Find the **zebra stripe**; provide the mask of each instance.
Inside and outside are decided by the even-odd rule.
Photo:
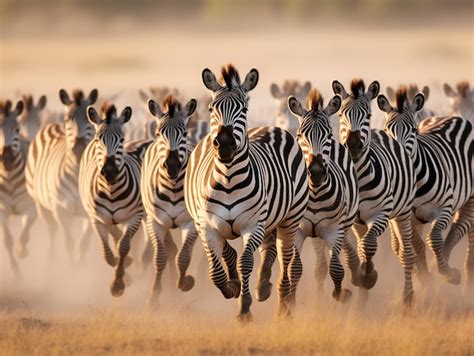
[[[425,98],[425,103],[428,99],[430,94],[430,90],[428,86],[424,86],[421,91],[416,84],[410,84],[407,88],[408,99],[411,101],[417,93],[422,92]],[[428,109],[430,108],[423,107],[421,110],[415,113],[415,120],[417,124],[418,124],[427,118],[431,117],[435,115],[435,111]],[[387,96],[391,103],[396,103],[396,92],[392,87],[387,87],[386,90]]]
[[[98,93],[96,89],[92,90],[87,99],[81,90],[74,91],[72,101],[66,91],[62,89],[59,94],[61,101],[66,107],[63,124],[48,124],[39,131],[29,147],[26,170],[26,184],[28,192],[35,203],[38,213],[48,226],[51,241],[50,254],[54,254],[54,236],[58,225],[64,228],[67,251],[71,262],[75,237],[74,239],[71,223],[73,217],[85,217],[84,210],[80,202],[78,187],[79,164],[84,149],[93,136],[94,128],[87,120],[85,111],[87,106],[93,104],[97,99]],[[90,233],[86,230],[80,246],[86,246]]]
[[[19,215],[24,216],[24,222],[19,239],[20,245],[17,251],[18,257],[23,258],[28,255],[27,244],[29,240],[31,227],[36,219],[36,210],[29,195],[26,190],[25,181],[25,166],[29,143],[20,136],[19,118],[24,108],[23,102],[18,102],[14,110],[11,110],[12,103],[8,101],[4,104],[0,102],[0,224],[5,244],[9,257],[12,268],[16,273],[18,270],[18,266],[13,249],[14,241],[8,226],[9,218],[12,215]]]
[[[301,222],[295,243],[295,258],[296,262],[290,272],[295,274],[292,289],[296,289],[296,284],[301,277],[302,267],[300,256],[303,243],[307,236],[314,238],[322,238],[330,250],[330,260],[329,271],[334,284],[333,297],[338,301],[347,302],[351,295],[350,290],[341,288],[341,284],[344,277],[344,269],[339,258],[340,250],[344,247],[346,259],[351,269],[353,283],[358,285],[358,266],[359,262],[356,253],[346,238],[355,219],[358,207],[359,196],[356,173],[349,152],[333,138],[331,126],[329,120],[330,116],[339,110],[341,103],[340,96],[335,96],[329,102],[327,107],[323,107],[323,98],[317,90],[313,89],[307,99],[308,110],[303,109],[301,104],[295,97],[289,96],[288,101],[289,110],[299,119],[300,126],[297,132],[297,140],[305,156],[308,172],[309,195],[308,208]],[[326,264],[318,261],[320,268],[316,273],[321,290],[327,268]],[[314,243],[319,258],[325,258],[324,252],[318,251],[318,244]]]
[[[219,84],[210,69],[205,69],[202,74],[204,84],[212,92],[213,100],[210,106],[211,118],[211,133],[199,143],[189,159],[185,180],[185,203],[194,221],[208,257],[210,278],[225,298],[240,297],[240,320],[251,319],[250,307],[252,300],[249,290],[249,277],[253,268],[253,252],[260,247],[271,247],[273,243],[265,244],[265,239],[271,239],[276,228],[276,245],[280,267],[280,277],[278,285],[279,299],[279,313],[284,314],[290,313],[287,298],[290,293],[290,284],[288,268],[293,255],[293,240],[307,205],[308,193],[303,153],[290,133],[278,128],[262,127],[248,130],[246,118],[249,91],[255,87],[258,81],[258,71],[252,68],[242,84],[238,72],[231,64],[222,69],[223,82]],[[241,256],[237,259],[236,253],[226,240],[242,237],[244,246]],[[267,280],[259,280],[258,287],[267,289],[272,285]],[[261,250],[264,257],[270,259],[275,255]],[[259,278],[269,277],[271,271],[265,270]],[[270,266],[272,261],[263,260],[263,266]],[[227,273],[220,262],[222,257],[227,268]]]
[[[87,146],[80,162],[79,185],[80,199],[95,231],[102,243],[102,251],[104,258],[109,265],[115,268],[115,278],[111,286],[111,294],[117,297],[123,294],[125,287],[123,279],[125,272],[125,266],[132,262],[128,256],[131,240],[137,231],[144,216],[144,211],[140,194],[140,179],[141,163],[146,149],[152,141],[134,141],[124,145],[124,138],[123,125],[130,120],[132,112],[131,107],[126,107],[118,118],[115,106],[104,103],[102,119],[92,106],[87,109],[88,118],[96,127],[97,131],[94,138]],[[113,235],[118,253],[118,259],[113,253],[108,243],[108,233]],[[117,227],[118,223],[126,226],[123,235]]]
[[[181,104],[170,95],[164,100],[163,109],[153,99],[149,100],[148,106],[151,113],[156,119],[155,141],[148,147],[144,157],[141,174],[141,195],[146,214],[148,234],[151,239],[154,249],[154,265],[156,274],[149,303],[156,303],[161,287],[161,277],[167,262],[169,252],[166,248],[166,239],[171,238],[169,230],[177,228],[186,231],[182,246],[175,259],[179,274],[177,284],[182,291],[189,291],[194,285],[194,277],[186,275],[186,271],[189,266],[193,247],[198,234],[193,221],[186,208],[184,200],[184,180],[188,159],[192,151],[193,147],[188,144],[187,135],[187,122],[196,109],[196,103],[194,99],[188,102],[185,108],[181,110]]]
[[[429,124],[423,122],[418,128],[414,119],[415,113],[423,107],[424,97],[422,93],[415,95],[413,99],[409,100],[406,89],[402,88],[397,91],[397,105],[394,109],[383,95],[379,97],[378,102],[380,109],[386,113],[386,119],[385,129],[391,136],[402,144],[410,154],[415,168],[417,193],[414,203],[414,216],[422,223],[431,223],[431,227],[428,237],[428,244],[436,256],[439,272],[446,276],[448,282],[459,285],[461,276],[459,271],[449,267],[448,260],[451,251],[455,244],[467,233],[472,230],[473,214],[472,207],[474,203],[474,134],[472,124],[468,121],[459,117],[449,117],[428,119]],[[474,270],[470,267],[474,260],[474,251],[470,247],[466,264],[466,270],[471,281]],[[443,233],[450,225],[454,212],[462,209],[451,228],[445,242],[443,242]]]
[[[378,95],[380,88],[379,82],[375,81],[371,83],[366,93],[364,82],[360,79],[351,81],[351,91],[349,95],[340,82],[334,81],[332,85],[335,94],[339,94],[342,98],[340,125],[341,142],[348,148],[353,160],[358,179],[359,189],[359,209],[354,227],[358,240],[358,251],[361,262],[360,269],[360,285],[368,290],[376,284],[377,276],[372,259],[377,249],[377,239],[385,230],[390,221],[392,232],[392,246],[404,270],[404,282],[403,298],[405,303],[411,303],[413,296],[412,271],[414,263],[411,240],[412,234],[411,219],[411,209],[415,193],[413,167],[410,158],[399,143],[381,130],[370,129],[371,101]]]

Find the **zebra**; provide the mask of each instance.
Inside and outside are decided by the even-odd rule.
[[[167,252],[166,240],[171,238],[169,230],[177,228],[186,231],[182,246],[176,257],[176,264],[180,274],[176,285],[183,291],[189,291],[194,285],[194,277],[185,274],[191,259],[192,250],[198,234],[194,223],[186,208],[184,201],[184,180],[188,159],[194,147],[188,143],[186,126],[196,109],[197,103],[195,99],[190,100],[184,107],[170,94],[164,101],[163,108],[151,98],[148,102],[149,111],[157,120],[155,139],[146,151],[142,166],[141,177],[141,195],[146,214],[146,222],[148,234],[152,241],[154,249],[154,264],[156,275],[149,304],[155,303],[161,288],[161,277],[167,261]]]
[[[295,96],[299,100],[303,101],[311,90],[311,83],[308,81],[303,84],[295,80],[285,80],[281,88],[277,84],[273,83],[271,84],[270,89],[271,94],[275,101],[277,109],[275,122],[275,126],[279,127],[288,131],[295,136],[299,126],[298,120],[288,111],[287,99],[291,95]]]
[[[22,137],[31,142],[42,125],[43,121],[42,112],[46,105],[47,99],[45,95],[42,95],[35,106],[33,98],[31,95],[24,95],[22,99],[24,104],[24,109],[22,113],[19,117],[20,129],[20,133]]]
[[[383,130],[370,129],[371,107],[372,100],[376,98],[380,89],[380,85],[378,81],[371,82],[366,92],[364,80],[359,79],[353,79],[350,86],[351,94],[347,93],[343,85],[337,80],[333,81],[332,86],[334,93],[340,95],[342,99],[342,104],[340,112],[340,135],[341,141],[349,150],[356,170],[359,187],[359,208],[354,229],[358,239],[358,252],[361,263],[359,273],[360,277],[359,282],[363,288],[370,289],[375,285],[378,275],[372,260],[377,248],[377,239],[385,230],[390,222],[392,247],[404,270],[404,279],[403,302],[408,305],[412,302],[414,293],[412,279],[412,272],[414,264],[414,258],[411,240],[412,235],[411,216],[411,210],[415,192],[413,165],[408,155],[400,144],[389,136]]]
[[[325,108],[322,95],[314,88],[307,97],[307,110],[303,109],[301,103],[293,96],[288,97],[288,105],[290,112],[298,118],[300,123],[296,138],[305,156],[308,172],[309,198],[308,207],[301,223],[295,242],[296,274],[296,283],[300,279],[302,271],[302,265],[300,261],[300,255],[303,243],[307,235],[314,238],[321,237],[330,249],[331,254],[329,271],[335,287],[333,293],[335,299],[342,302],[347,302],[352,294],[350,290],[341,288],[341,283],[344,277],[344,269],[339,259],[340,250],[344,246],[348,263],[351,268],[353,283],[358,285],[358,266],[359,262],[356,253],[345,237],[353,224],[357,213],[359,196],[356,173],[349,153],[345,147],[336,141],[333,137],[329,118],[340,109],[342,99],[338,96],[334,96]],[[325,269],[320,281],[324,278],[327,268]],[[292,284],[292,289],[296,289],[296,285]]]
[[[276,234],[276,245],[280,267],[280,276],[278,285],[279,301],[278,311],[280,315],[289,315],[290,274],[288,268],[293,255],[294,237],[307,206],[308,194],[304,156],[292,135],[286,131],[275,127],[261,127],[248,130],[246,116],[248,108],[248,93],[258,84],[259,72],[255,69],[250,70],[243,82],[234,66],[230,64],[222,68],[222,77],[219,83],[212,71],[206,68],[202,73],[203,84],[211,91],[213,100],[209,107],[211,119],[211,132],[197,146],[190,157],[185,177],[185,202],[191,216],[195,222],[198,233],[208,257],[210,278],[226,299],[240,297],[238,320],[247,321],[252,319],[250,308],[252,301],[249,289],[249,277],[253,268],[253,253],[261,245],[262,265],[263,269],[259,275],[258,287],[260,296],[268,297],[270,270],[275,255],[269,251],[275,243],[266,243]],[[243,238],[243,251],[238,260],[236,252],[226,240]],[[222,257],[227,268],[226,272],[221,263]]]
[[[18,270],[18,266],[13,249],[14,241],[8,225],[10,216],[15,215],[23,216],[24,221],[19,239],[20,245],[17,250],[17,254],[21,259],[28,255],[27,245],[29,240],[31,228],[37,216],[36,210],[32,201],[26,190],[25,183],[25,166],[29,142],[20,136],[19,118],[24,108],[23,102],[19,101],[12,111],[12,101],[7,101],[4,103],[0,103],[0,223],[5,245],[7,250],[12,268],[16,273]]]
[[[435,116],[435,112],[425,107],[424,106],[421,110],[416,113],[415,117],[415,121],[417,124],[427,118]],[[408,100],[412,100],[417,93],[420,92],[419,87],[415,84],[411,84],[407,86]],[[396,103],[396,90],[389,86],[386,89],[387,97],[391,103]],[[424,86],[421,91],[424,94],[425,102],[429,99],[430,91],[428,86]]]
[[[141,163],[146,149],[152,141],[147,140],[133,141],[124,145],[124,137],[123,126],[131,119],[132,111],[131,107],[125,107],[119,117],[115,106],[105,102],[102,108],[102,118],[92,106],[87,107],[87,116],[89,120],[96,128],[96,133],[92,141],[87,145],[81,158],[79,174],[79,190],[80,200],[91,222],[92,227],[96,234],[101,240],[103,257],[110,266],[115,267],[115,277],[110,288],[111,294],[116,297],[121,296],[125,289],[124,279],[125,269],[131,262],[131,258],[127,256],[130,250],[130,243],[138,229],[144,216],[144,210],[140,193],[140,181]],[[113,236],[118,252],[118,259],[114,254],[109,245],[108,240],[109,233]],[[118,228],[117,224],[125,224],[125,229],[124,233]]]
[[[88,121],[86,117],[86,107],[95,103],[99,92],[94,88],[86,98],[81,90],[74,90],[72,100],[65,90],[61,89],[59,93],[60,100],[66,108],[63,124],[57,123],[52,123],[41,128],[31,143],[29,148],[25,174],[27,191],[35,203],[39,215],[47,225],[51,243],[50,254],[54,254],[54,247],[55,235],[58,225],[64,228],[67,252],[71,263],[74,243],[73,230],[70,223],[73,217],[85,218],[85,213],[79,198],[78,183],[79,165],[82,154],[87,144],[93,136],[94,128]],[[88,246],[90,233],[88,223],[81,242],[81,257],[84,257],[84,253]]]
[[[446,276],[448,283],[459,284],[461,279],[460,272],[456,269],[449,266],[448,261],[450,253],[456,242],[469,232],[469,249],[466,264],[466,271],[469,283],[474,284],[474,232],[472,226],[474,219],[474,133],[472,123],[460,117],[447,117],[438,119],[438,125],[426,126],[420,130],[416,126],[415,114],[423,108],[424,100],[423,93],[418,93],[410,101],[407,89],[402,87],[396,92],[396,106],[392,107],[386,97],[382,95],[377,99],[379,108],[386,113],[385,131],[402,144],[410,154],[415,168],[417,193],[414,203],[414,216],[421,223],[431,223],[431,229],[428,238],[428,244],[436,256],[439,272]],[[460,214],[456,217],[444,243],[442,233],[449,228],[454,212],[460,210]]]
[[[445,94],[449,99],[450,105],[451,105],[452,115],[459,116],[468,120],[474,125],[474,89],[471,89],[469,83],[466,81],[460,81],[456,86],[456,91],[450,85],[446,83],[442,86]]]

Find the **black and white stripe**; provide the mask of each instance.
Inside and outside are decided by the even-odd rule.
[[[18,102],[14,110],[12,110],[12,103],[8,101],[4,103],[0,103],[0,227],[12,268],[17,272],[18,266],[14,251],[14,240],[9,228],[9,220],[10,216],[15,215],[24,216],[24,221],[19,240],[20,245],[17,251],[19,257],[26,257],[28,253],[27,245],[29,240],[31,227],[35,220],[37,215],[35,207],[31,199],[26,190],[25,179],[25,166],[29,142],[20,136],[19,118],[24,108],[23,102]]]
[[[188,141],[187,123],[196,108],[196,100],[192,99],[182,110],[181,104],[170,95],[164,100],[163,111],[159,104],[151,98],[148,103],[149,110],[156,120],[155,138],[152,144],[148,147],[143,160],[141,175],[141,195],[146,214],[147,230],[154,248],[154,256],[153,260],[156,274],[150,299],[150,303],[155,303],[161,288],[161,277],[170,253],[167,248],[167,240],[171,239],[170,230],[178,228],[185,233],[182,246],[175,259],[179,274],[177,284],[182,291],[189,291],[194,285],[194,277],[185,275],[190,262],[193,247],[198,234],[193,221],[186,208],[184,200],[184,179],[188,160],[193,148]]]
[[[425,98],[425,103],[429,98],[430,94],[430,90],[428,86],[424,86],[421,91],[416,84],[410,84],[407,88],[408,100],[412,100],[417,93],[422,92]],[[435,115],[435,112],[424,106],[420,111],[416,112],[415,116],[415,120],[417,124],[426,119]],[[386,89],[387,96],[392,104],[396,103],[396,90],[389,86]]]
[[[301,104],[293,95],[288,98],[288,108],[299,120],[300,126],[297,132],[297,140],[305,156],[308,173],[309,195],[308,207],[300,225],[295,244],[295,252],[298,263],[294,264],[291,273],[296,275],[292,290],[296,288],[296,282],[300,279],[302,272],[302,266],[300,256],[303,243],[306,237],[322,238],[330,251],[329,272],[334,284],[333,298],[344,303],[350,298],[351,292],[347,289],[342,289],[341,284],[344,277],[344,269],[340,261],[339,254],[343,247],[346,254],[346,261],[350,266],[354,284],[358,285],[358,268],[359,263],[356,252],[349,243],[347,236],[354,222],[358,208],[359,196],[356,173],[349,153],[346,148],[333,138],[332,130],[329,120],[330,116],[337,112],[341,105],[341,97],[335,96],[331,99],[326,107],[323,106],[323,98],[317,90],[313,89],[307,99],[307,110],[303,109]],[[323,267],[316,270],[316,274],[320,286],[324,280],[325,274],[327,270],[326,263],[318,262],[318,266]],[[319,259],[325,254],[317,250]],[[316,249],[321,244],[315,244]]]
[[[244,320],[251,318],[250,307],[252,299],[249,290],[249,278],[254,265],[253,254],[256,248],[273,246],[263,242],[276,232],[276,243],[280,265],[279,294],[279,312],[283,314],[289,313],[288,297],[290,293],[289,264],[293,256],[294,238],[307,205],[308,193],[305,163],[303,153],[289,132],[276,128],[264,127],[248,130],[246,117],[248,102],[248,94],[258,83],[258,71],[252,68],[242,84],[239,75],[231,64],[222,70],[223,81],[219,84],[210,69],[205,69],[202,74],[204,84],[212,92],[213,100],[209,107],[211,115],[211,133],[201,141],[191,155],[185,177],[185,203],[194,221],[208,257],[210,278],[226,298],[240,298],[239,319]],[[226,240],[242,237],[244,246],[242,254],[237,260],[235,251]],[[270,272],[266,267],[264,273],[260,273],[259,288],[268,289],[271,285],[269,281]],[[263,266],[270,266],[275,255],[262,250]],[[220,262],[223,257],[227,272]]]
[[[119,296],[123,294],[125,287],[123,279],[125,272],[125,267],[131,262],[127,256],[130,250],[131,240],[137,231],[144,216],[144,212],[140,192],[140,181],[141,163],[146,149],[152,141],[134,141],[124,146],[124,138],[123,125],[131,119],[132,111],[130,107],[126,107],[118,117],[114,106],[106,103],[103,108],[102,119],[92,106],[87,109],[88,118],[96,127],[97,131],[94,138],[87,146],[81,160],[79,176],[79,185],[80,199],[91,221],[92,227],[101,240],[103,256],[108,264],[115,268],[115,278],[111,286],[111,292],[113,296]],[[113,236],[118,254],[118,259],[108,244],[108,237],[109,233]],[[118,229],[117,224],[122,224],[126,227],[123,233]]]
[[[392,248],[398,257],[403,268],[405,281],[403,295],[405,303],[410,303],[413,296],[412,271],[414,263],[414,258],[412,248],[411,210],[415,192],[413,166],[409,156],[398,142],[382,131],[370,128],[371,108],[371,101],[379,94],[380,86],[377,81],[372,82],[366,92],[364,83],[361,79],[352,81],[350,94],[346,92],[343,85],[335,80],[332,85],[335,93],[341,96],[343,100],[340,115],[340,132],[341,142],[348,148],[353,160],[358,179],[359,189],[359,209],[354,227],[358,240],[358,251],[361,262],[360,271],[360,285],[368,290],[376,284],[377,276],[372,259],[377,249],[377,239],[385,230],[390,222],[392,233]]]

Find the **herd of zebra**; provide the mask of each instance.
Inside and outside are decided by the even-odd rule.
[[[67,252],[71,258],[77,235],[69,223],[75,218],[88,219],[80,240],[81,251],[87,249],[89,238],[94,232],[100,239],[104,260],[116,270],[110,291],[114,297],[122,295],[125,288],[125,270],[132,262],[129,255],[132,239],[142,223],[152,247],[155,276],[149,303],[155,306],[161,289],[161,280],[166,264],[174,259],[178,272],[177,286],[184,292],[194,287],[195,279],[187,273],[195,240],[200,238],[208,259],[210,279],[226,298],[239,298],[239,320],[251,320],[249,279],[254,266],[254,252],[259,249],[261,256],[256,292],[259,302],[268,299],[272,291],[271,271],[277,257],[280,269],[277,287],[279,315],[290,315],[295,304],[297,287],[303,268],[300,256],[305,238],[310,236],[317,256],[316,278],[319,290],[328,272],[334,284],[333,296],[337,301],[348,302],[352,291],[341,287],[345,272],[339,253],[350,271],[352,284],[367,292],[376,284],[378,275],[373,262],[379,236],[390,226],[392,248],[404,271],[403,301],[410,305],[414,296],[412,274],[423,280],[430,276],[425,253],[425,241],[436,257],[438,271],[450,284],[461,284],[461,272],[449,265],[450,253],[463,236],[468,235],[468,250],[465,265],[467,287],[474,288],[474,113],[473,104],[474,92],[465,81],[454,89],[445,83],[444,90],[452,104],[453,113],[448,116],[436,116],[424,106],[430,89],[413,86],[387,89],[387,96],[380,94],[380,83],[374,80],[367,88],[362,79],[353,79],[348,90],[336,79],[332,84],[334,96],[325,104],[321,93],[306,82],[286,81],[282,87],[272,83],[270,91],[277,104],[276,126],[248,128],[247,117],[249,93],[258,84],[259,72],[253,68],[242,81],[234,66],[223,66],[220,81],[209,68],[202,71],[202,81],[211,94],[209,98],[184,102],[179,91],[156,87],[150,94],[139,91],[151,116],[141,140],[125,140],[125,126],[132,116],[131,106],[120,111],[109,101],[104,102],[99,113],[93,106],[99,98],[96,88],[87,96],[78,89],[70,95],[63,89],[58,93],[65,112],[62,122],[41,123],[41,113],[47,102],[43,95],[35,105],[31,96],[25,96],[14,107],[10,100],[0,102],[0,226],[13,270],[18,268],[16,257],[27,257],[30,230],[38,214],[46,224],[52,241],[58,227],[63,229]],[[384,130],[371,129],[371,104],[374,99],[386,117]],[[16,249],[7,221],[11,215],[22,215],[24,220]],[[170,232],[173,228],[183,231],[182,247],[177,251]],[[338,113],[340,123],[339,141],[334,135],[330,117]],[[240,257],[228,241],[240,237],[244,243]],[[423,228],[427,223],[430,228],[424,239]],[[113,239],[112,248],[109,244],[109,233]],[[352,233],[358,246],[353,246]]]

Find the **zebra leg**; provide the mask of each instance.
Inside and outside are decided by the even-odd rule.
[[[49,260],[50,262],[55,259],[56,247],[56,234],[58,225],[53,216],[52,212],[44,208],[37,204],[36,209],[41,219],[45,224],[47,228],[50,241],[49,252]]]
[[[140,259],[140,263],[143,271],[145,271],[147,268],[151,263],[153,259],[154,250],[149,236],[148,233],[147,222],[146,224],[147,219],[145,218],[142,222],[142,226],[144,242],[144,248],[141,255]]]
[[[343,256],[345,264],[348,266],[351,272],[351,281],[352,285],[357,286],[360,284],[359,279],[359,260],[356,251],[348,239],[350,234],[350,229],[346,227],[345,231],[343,245]]]
[[[93,235],[92,227],[90,223],[87,219],[83,219],[83,232],[79,245],[79,261],[80,263],[84,261],[86,257],[89,250],[91,238],[92,233]]]
[[[278,316],[287,317],[291,315],[290,305],[288,303],[288,297],[291,291],[291,283],[289,279],[289,270],[288,272],[289,265],[294,253],[294,238],[299,225],[293,223],[293,226],[283,227],[281,224],[277,229],[277,252],[280,268],[280,274],[277,288],[279,297],[278,304]]]
[[[390,234],[391,240],[390,240],[393,253],[398,257],[399,257],[400,251],[400,243],[396,233],[395,233],[394,229],[391,228],[390,230]]]
[[[169,266],[169,270],[171,279],[173,282],[177,279],[178,275],[176,269],[176,265],[175,263],[178,250],[177,246],[173,240],[173,238],[170,232],[170,230],[168,230],[165,235],[164,237],[164,241],[165,247],[167,251],[167,262]],[[182,233],[181,230],[180,233]]]
[[[108,234],[112,235],[115,245],[116,251],[120,250],[119,249],[121,239],[124,233],[123,232],[120,228],[118,224],[108,225]],[[129,267],[132,263],[133,261],[132,257],[127,255],[125,259],[124,264],[125,268]]]
[[[31,206],[25,213],[23,220],[24,220],[22,232],[21,232],[19,241],[20,245],[17,251],[17,255],[21,258],[25,258],[28,254],[28,250],[27,245],[29,241],[31,228],[37,217],[37,213],[35,207]]]
[[[238,260],[237,269],[241,281],[240,306],[240,311],[238,317],[239,321],[252,321],[252,316],[250,310],[250,306],[252,302],[252,299],[249,288],[249,279],[253,269],[254,263],[254,259],[253,254],[257,248],[261,245],[265,236],[265,227],[263,225],[257,225],[255,229],[249,234],[245,234],[242,236],[244,244],[243,251]]]
[[[315,278],[317,282],[317,292],[320,297],[323,293],[324,289],[324,284],[326,277],[328,273],[328,265],[325,248],[324,241],[319,237],[312,237],[311,242],[312,242],[313,248],[316,254],[315,273]]]
[[[412,243],[413,249],[415,253],[415,260],[414,273],[419,279],[422,284],[429,284],[431,278],[431,274],[429,272],[425,251],[425,244],[421,236],[423,231],[423,224],[413,215],[411,220],[412,228]]]
[[[155,271],[155,277],[153,285],[151,294],[148,300],[147,304],[152,307],[156,307],[159,295],[161,291],[161,281],[163,272],[166,266],[167,258],[167,252],[164,243],[164,237],[166,232],[150,215],[146,215],[146,221],[147,233],[150,239],[154,251],[153,258],[153,263]]]
[[[219,235],[217,231],[209,227],[205,226],[205,224],[200,224],[199,232],[199,236],[203,244],[203,246],[208,258],[209,270],[209,275],[211,280],[214,284],[222,293],[226,299],[237,298],[240,294],[240,289],[239,285],[235,283],[235,280],[228,280],[228,276],[221,263],[221,258],[223,257],[224,245],[228,243]],[[229,269],[229,274],[231,278],[234,277]]]
[[[8,221],[8,216],[5,212],[0,212],[0,223],[4,240],[5,247],[7,251],[10,261],[11,266],[14,272],[17,273],[19,272],[18,264],[15,257],[13,246],[14,245],[13,238],[10,231]]]
[[[340,252],[345,239],[344,238],[344,230],[340,228],[330,235],[325,237],[325,241],[330,249],[330,254],[329,273],[334,285],[334,289],[332,295],[334,299],[342,303],[347,303],[353,293],[347,289],[342,289],[342,281],[344,278],[344,274],[345,274],[343,266],[340,260]]]
[[[256,296],[258,301],[261,302],[266,300],[270,297],[272,288],[272,284],[270,281],[272,271],[272,267],[275,261],[277,253],[276,248],[276,229],[269,236],[265,238],[262,244],[259,248],[261,257],[261,261],[258,273],[258,277],[256,289]]]
[[[472,226],[469,232],[468,245],[468,249],[466,258],[465,263],[466,280],[464,289],[466,294],[470,296],[474,294],[474,230]]]
[[[177,269],[179,270],[179,277],[177,282],[177,286],[183,291],[188,291],[193,288],[195,282],[194,278],[190,275],[187,276],[186,273],[190,263],[192,252],[198,234],[193,221],[191,221],[183,227],[186,232],[185,236],[182,243],[182,246],[177,255],[175,260]]]
[[[101,222],[97,220],[91,220],[92,227],[96,234],[100,238],[102,245],[102,254],[105,260],[110,266],[115,267],[117,263],[117,259],[114,254],[109,245],[108,240],[108,229],[107,225],[106,225]]]
[[[237,253],[225,239],[222,256],[225,265],[227,269],[228,278],[229,278],[228,284],[236,291],[238,291],[234,296],[236,299],[240,294],[241,285],[237,269]]]
[[[459,270],[455,268],[451,268],[448,263],[444,256],[444,250],[443,252],[444,243],[442,233],[444,230],[448,228],[451,221],[452,215],[448,210],[442,210],[436,220],[434,220],[431,226],[431,229],[428,235],[428,244],[431,249],[434,253],[436,257],[438,268],[439,273],[443,274],[449,284],[459,285],[461,281],[461,275]]]
[[[463,237],[469,233],[473,225],[474,219],[474,198],[470,198],[465,204],[458,212],[455,217],[453,223],[447,236],[444,243],[444,256],[447,262],[454,247]]]
[[[398,216],[390,221],[391,229],[395,233],[398,238],[400,247],[398,256],[401,264],[404,270],[404,281],[403,300],[405,305],[411,305],[413,299],[414,293],[412,279],[412,273],[415,261],[412,246],[412,233],[411,212],[407,212],[402,215]]]
[[[290,293],[288,297],[288,301],[293,308],[296,303],[296,291],[300,280],[303,273],[303,266],[301,260],[301,253],[304,241],[306,237],[304,231],[298,228],[295,238],[294,245],[294,249],[293,256],[291,260],[288,269],[289,267]]]
[[[367,231],[363,237],[358,242],[358,252],[361,263],[360,268],[360,283],[363,288],[370,289],[374,287],[377,281],[378,274],[374,267],[372,259],[376,252],[377,248],[377,238],[384,232],[388,225],[388,214],[382,213],[369,223]],[[361,225],[355,225],[356,229]]]
[[[130,249],[131,240],[139,228],[143,217],[143,213],[137,213],[135,216],[131,217],[128,223],[127,223],[125,232],[123,236],[119,242],[118,254],[119,256],[116,268],[115,269],[115,278],[111,286],[111,294],[116,297],[118,297],[122,295],[125,289],[125,284],[123,280],[125,273],[125,262]]]

